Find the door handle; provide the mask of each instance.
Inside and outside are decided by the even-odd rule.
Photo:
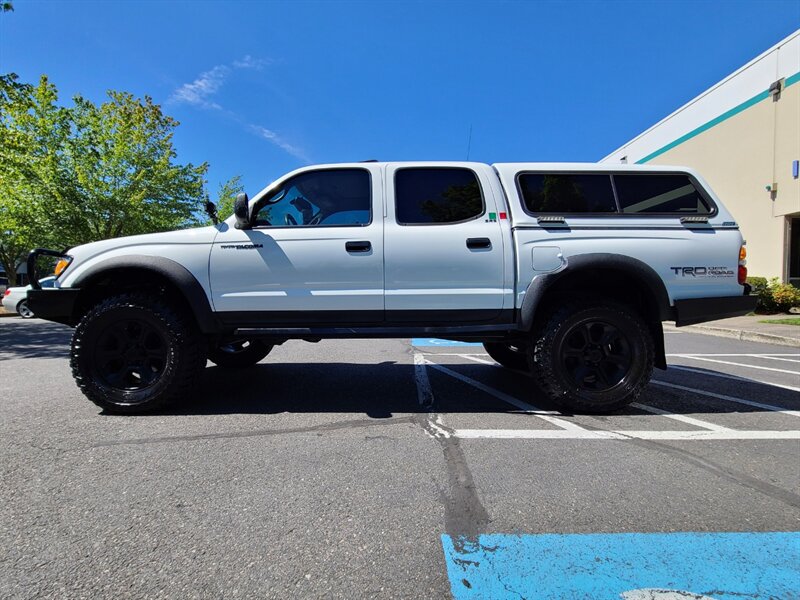
[[[488,238],[468,238],[466,241],[466,246],[470,249],[474,249],[491,248],[491,240]]]
[[[368,241],[348,241],[345,245],[347,252],[367,252],[371,250],[371,243]]]

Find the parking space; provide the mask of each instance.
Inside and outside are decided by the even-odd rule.
[[[670,353],[670,367],[666,372],[656,371],[653,382],[639,400],[625,410],[606,416],[569,415],[561,413],[538,397],[528,374],[504,369],[478,348],[471,345],[438,347],[427,343],[414,348],[419,361],[438,375],[435,379],[452,378],[453,394],[457,399],[490,397],[506,404],[513,412],[488,420],[460,414],[447,420],[455,436],[462,438],[531,439],[587,439],[734,440],[759,439],[800,440],[800,411],[794,410],[799,388],[781,381],[796,381],[800,376],[800,353],[754,351],[735,353]],[[742,374],[746,369],[757,371],[770,368],[774,382],[749,378]],[[694,366],[712,360],[721,370]],[[441,399],[442,412],[446,412],[450,398]],[[779,361],[783,368],[762,367]],[[518,414],[524,414],[532,418],[522,421]]]
[[[106,416],[81,396],[71,379],[67,358],[69,329],[35,320],[4,319],[0,326],[0,553],[0,587],[8,597],[62,596],[300,597],[615,598],[788,598],[800,579],[796,554],[800,539],[800,350],[676,332],[667,335],[670,370],[659,372],[636,405],[608,416],[564,414],[540,399],[526,374],[499,367],[480,347],[427,340],[355,340],[284,344],[247,372],[207,367],[197,396],[160,414],[137,417]]]

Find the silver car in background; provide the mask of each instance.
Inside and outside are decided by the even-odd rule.
[[[2,297],[2,304],[6,311],[18,313],[21,317],[27,319],[35,316],[27,304],[27,291],[32,287],[29,285],[22,287],[11,287],[6,289]],[[40,280],[40,284],[43,289],[54,288],[56,279],[55,275],[50,277],[46,277]]]

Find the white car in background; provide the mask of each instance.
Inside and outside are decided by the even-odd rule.
[[[23,287],[11,287],[6,289],[2,298],[2,304],[6,311],[12,312],[16,312],[23,318],[28,319],[35,316],[27,304],[27,291],[32,287],[30,285]],[[56,276],[46,277],[40,280],[40,284],[43,289],[55,287]]]

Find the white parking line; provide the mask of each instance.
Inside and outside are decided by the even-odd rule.
[[[432,406],[434,397],[425,366],[425,359],[420,353],[414,353],[414,368],[418,399],[420,406],[427,408]]]
[[[788,358],[773,356],[759,355],[749,354],[745,356],[769,360],[783,361],[785,362],[800,363],[800,360],[797,360]]]
[[[490,387],[478,381],[451,370],[435,363],[426,360],[426,364],[432,368],[470,385],[507,403],[565,430],[578,431],[588,431],[583,428],[566,420],[550,416],[560,414],[558,411],[545,411],[518,399],[503,392]]]
[[[595,440],[622,440],[626,439],[692,441],[747,440],[800,440],[800,431],[796,430],[787,431],[737,430],[715,431],[629,431],[625,430],[611,431],[600,431],[588,430],[576,431],[554,430],[509,430],[487,429],[458,429],[453,432],[455,437],[466,439],[561,439],[576,440],[580,439]]]
[[[672,356],[689,359],[709,362],[753,369],[784,373],[787,374],[800,375],[800,372],[759,366],[727,361],[718,360],[689,354],[675,354],[670,356]]]
[[[682,422],[711,431],[731,431],[731,429],[726,427],[720,426],[706,421],[683,415],[677,414],[654,407],[649,406],[638,403],[633,403],[629,406],[654,414]]]
[[[725,357],[747,356],[748,357],[795,357],[800,358],[800,354],[796,353],[769,353],[767,354],[763,353],[759,354],[753,353],[692,353],[691,356],[702,356]],[[682,354],[666,354],[667,357],[674,356],[682,356]]]
[[[471,355],[465,354],[458,354],[457,356],[470,360],[474,362],[491,366],[496,366],[497,364],[496,362],[482,359]]]
[[[651,384],[677,389],[736,403],[755,407],[788,415],[800,417],[800,411],[788,410],[781,407],[757,402],[731,396],[670,383],[658,380],[651,380]]]
[[[782,361],[796,363],[800,363],[800,354],[766,354],[744,353],[693,353],[689,356],[698,357],[743,357]],[[682,354],[666,354],[667,357],[676,357],[687,356]],[[787,357],[795,357],[793,358],[785,358]]]
[[[558,430],[478,429],[458,429],[453,432],[454,436],[466,439],[551,439],[624,440],[628,439],[689,441],[694,440],[718,441],[723,440],[800,440],[800,430],[736,430],[702,420],[634,402],[631,407],[685,423],[702,429],[698,431],[674,431],[590,430],[551,415],[561,414],[556,411],[544,411],[507,394],[429,360],[417,353],[414,360],[463,382],[557,426]],[[790,411],[780,407],[652,379],[653,384],[673,388],[793,416],[800,416],[800,411]],[[478,358],[474,355],[461,353],[427,353],[431,355],[454,356],[495,367],[502,367],[494,362]],[[696,356],[679,354],[674,356],[696,359]],[[745,378],[726,376],[732,378],[752,381]],[[477,356],[489,356],[481,353]]]
[[[787,385],[734,375],[726,374],[688,367],[681,365],[671,365],[668,366],[670,370],[674,369],[691,372],[714,377],[739,381],[744,382],[756,383],[784,389],[792,391],[796,391],[800,392],[800,387],[789,386]]]

